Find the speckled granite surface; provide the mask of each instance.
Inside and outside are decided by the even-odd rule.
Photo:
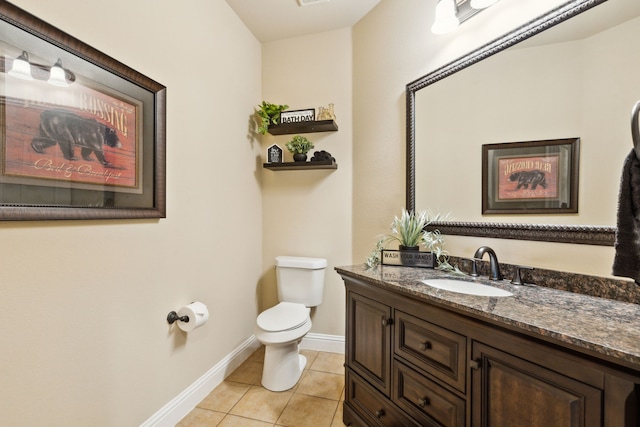
[[[627,367],[640,371],[640,305],[540,286],[513,286],[506,280],[494,282],[481,278],[478,282],[495,286],[513,293],[512,297],[485,297],[462,294],[438,289],[420,282],[425,279],[450,277],[460,279],[461,277],[430,269],[389,266],[385,265],[370,269],[363,265],[336,267],[338,274],[365,279],[382,288],[423,299],[444,307],[450,307],[474,317],[487,320],[544,337],[548,340],[596,353]],[[469,276],[462,279],[474,281]]]
[[[531,283],[560,290],[564,290],[577,293],[628,302],[640,304],[640,288],[632,280],[601,277],[535,268],[531,270],[522,270],[522,278],[525,283]],[[451,264],[459,266],[462,271],[469,272],[471,268],[471,261],[465,258],[450,256]],[[516,265],[500,263],[500,268],[505,278],[513,279]],[[489,271],[488,261],[483,261],[477,264],[481,275],[488,275]]]

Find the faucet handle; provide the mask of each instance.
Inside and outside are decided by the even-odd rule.
[[[479,275],[477,262],[482,260],[478,258],[460,258],[463,260],[470,262],[471,266],[471,272],[468,274],[472,277],[478,277]]]
[[[473,257],[475,258],[470,258],[470,260],[472,264],[472,270],[470,276],[475,277],[479,277],[479,274],[477,269],[478,265],[477,263],[482,261],[482,259]]]
[[[530,270],[530,271],[534,270],[534,268],[529,266],[524,266],[520,265],[515,267],[515,273],[514,277],[511,282],[511,284],[516,285],[524,285],[524,283],[521,278],[521,271],[524,270]]]

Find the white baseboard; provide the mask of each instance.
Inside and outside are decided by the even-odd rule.
[[[345,353],[345,337],[343,336],[308,333],[301,342],[299,348],[327,352],[343,354]]]
[[[260,343],[255,336],[252,336],[198,379],[185,390],[169,402],[139,427],[172,427],[182,419],[216,387],[260,347]],[[345,338],[341,336],[308,333],[300,344],[300,348],[304,349],[345,354]]]
[[[199,403],[217,386],[252,354],[260,347],[260,343],[253,335],[237,348],[198,379],[185,390],[169,402],[141,425],[141,427],[172,427],[188,414]]]

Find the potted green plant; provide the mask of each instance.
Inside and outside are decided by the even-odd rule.
[[[293,155],[294,161],[299,162],[305,162],[307,158],[307,152],[314,147],[313,143],[305,137],[299,135],[295,135],[286,145],[286,147]]]
[[[399,250],[410,250],[417,251],[422,246],[429,251],[433,252],[439,269],[446,270],[458,270],[449,264],[448,259],[448,253],[443,249],[444,239],[439,230],[426,231],[425,227],[435,221],[443,220],[444,218],[439,214],[433,214],[428,211],[422,211],[416,212],[403,209],[400,217],[396,216],[391,225],[391,233],[381,236],[377,242],[375,248],[365,262],[368,267],[374,267],[380,264],[381,260],[381,252],[390,242],[398,242]]]
[[[257,107],[257,113],[261,120],[261,123],[257,131],[264,135],[268,132],[268,128],[271,124],[275,125],[279,124],[280,120],[280,116],[282,112],[289,108],[288,105],[279,105],[270,103],[263,101],[261,105]]]

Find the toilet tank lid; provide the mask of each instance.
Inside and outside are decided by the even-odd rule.
[[[276,266],[281,267],[297,268],[310,269],[319,269],[327,267],[327,260],[323,258],[298,257],[290,256],[277,256],[276,259]]]

